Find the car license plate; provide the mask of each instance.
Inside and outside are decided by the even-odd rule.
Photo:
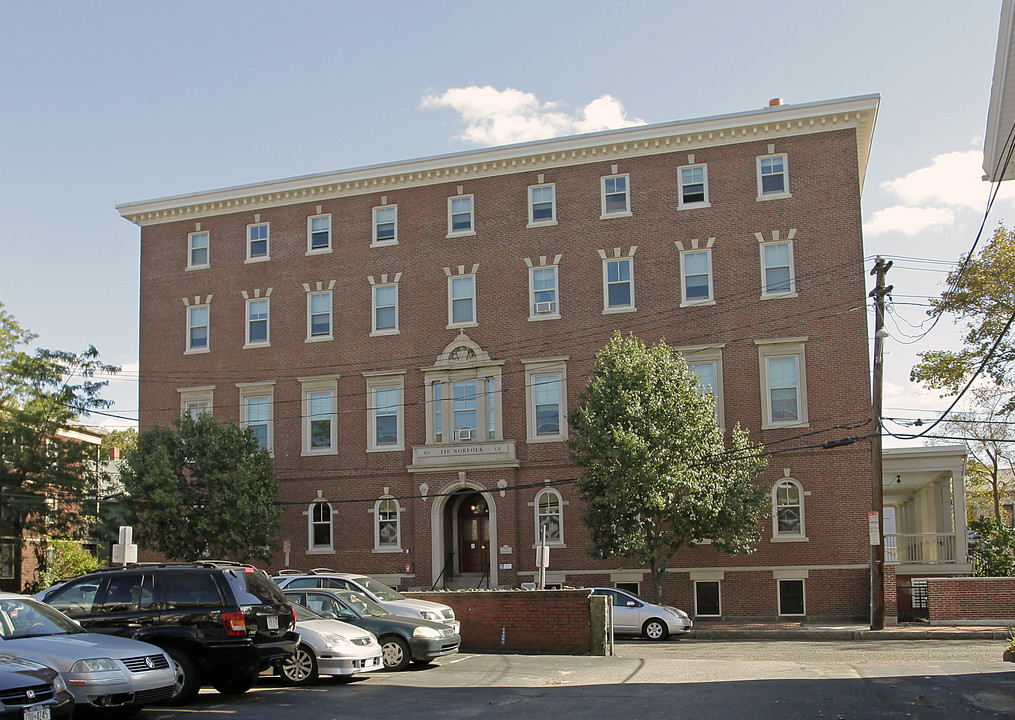
[[[266,618],[267,624],[267,630],[278,630],[279,626],[278,616],[269,616]]]
[[[23,720],[50,720],[51,715],[49,706],[32,706],[24,708]]]

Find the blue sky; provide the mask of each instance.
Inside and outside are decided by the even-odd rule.
[[[947,265],[922,260],[954,260],[974,242],[989,187],[981,181],[981,156],[1001,0],[959,3],[941,0],[836,3],[727,1],[722,3],[577,1],[489,3],[433,2],[19,2],[0,0],[0,302],[47,347],[79,351],[94,343],[106,361],[126,367],[107,392],[119,415],[136,416],[139,229],[118,216],[115,204],[208,189],[406,159],[638,121],[661,122],[761,108],[774,96],[795,104],[877,92],[883,97],[864,191],[865,253],[903,257],[888,275],[898,297],[887,325],[885,415],[928,418],[948,404],[908,383],[916,351],[954,344],[956,333],[948,321],[914,344],[926,314],[919,297],[938,294]],[[1005,193],[988,221],[988,230],[1012,212],[1012,193]]]

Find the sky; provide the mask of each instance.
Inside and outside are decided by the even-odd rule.
[[[863,195],[864,243],[869,267],[879,254],[893,261],[885,354],[884,415],[896,419],[935,418],[950,402],[908,381],[919,352],[957,345],[961,328],[945,318],[928,333],[927,297],[940,295],[947,272],[978,236],[990,186],[982,180],[982,152],[1001,0],[885,0],[842,3],[726,0],[722,3],[578,0],[489,2],[278,2],[215,0],[160,2],[0,2],[0,303],[47,348],[80,351],[94,344],[105,362],[123,366],[106,391],[114,417],[91,416],[85,424],[128,427],[137,413],[139,228],[118,216],[116,204],[635,124],[672,121],[759,109],[778,96],[791,105],[879,92],[881,100]],[[986,222],[986,233],[1013,215],[1015,190],[1004,186]],[[886,429],[907,433],[906,426],[888,421]]]

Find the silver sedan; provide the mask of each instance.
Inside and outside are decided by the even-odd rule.
[[[89,706],[125,713],[137,710],[149,703],[165,701],[173,694],[177,679],[176,667],[161,649],[143,642],[114,636],[86,632],[79,624],[48,605],[24,596],[0,592],[0,653],[24,658],[50,666],[59,672],[78,706]]]
[[[285,684],[295,686],[312,684],[321,675],[346,676],[383,669],[382,650],[375,636],[370,632],[344,622],[325,618],[300,605],[294,605],[297,631],[301,639],[300,644],[294,654],[280,665],[277,672]]]

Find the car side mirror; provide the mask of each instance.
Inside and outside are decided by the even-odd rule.
[[[634,601],[630,601],[630,599],[626,604],[627,607],[637,607],[637,605]]]

